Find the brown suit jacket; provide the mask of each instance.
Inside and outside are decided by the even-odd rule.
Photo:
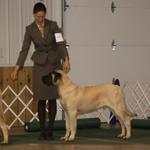
[[[22,49],[20,52],[18,59],[16,64],[22,66],[23,68],[29,49],[32,41],[33,43],[35,48],[35,52],[33,54],[31,58],[34,62],[35,63],[40,64],[44,64],[48,58],[49,62],[49,63],[54,64],[61,60],[65,58],[65,56],[68,56],[68,53],[66,47],[65,41],[63,42],[56,43],[55,37],[54,34],[56,33],[60,33],[61,31],[57,25],[57,23],[56,22],[45,19],[44,38],[42,36],[40,32],[36,23],[37,22],[34,22],[28,26],[27,25],[26,29],[23,42]]]

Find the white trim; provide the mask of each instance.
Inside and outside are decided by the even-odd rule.
[[[61,16],[62,18],[62,0],[52,0],[52,19],[56,21],[57,21],[59,27],[62,27],[62,23],[61,25],[62,21],[61,18],[62,20]]]

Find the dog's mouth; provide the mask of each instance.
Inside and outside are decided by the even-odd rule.
[[[49,86],[56,85],[57,85],[59,79],[60,81],[61,77],[61,74],[60,74],[56,72],[53,72],[49,73],[49,74],[42,77],[42,79],[43,83]]]

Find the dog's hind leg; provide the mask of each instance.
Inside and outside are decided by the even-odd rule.
[[[130,117],[126,115],[126,116],[123,121],[124,121],[124,122],[126,129],[126,135],[122,138],[125,139],[129,139],[131,136],[131,124]]]
[[[69,117],[68,112],[65,112],[65,117],[66,121],[65,122],[66,128],[66,132],[64,137],[61,137],[61,140],[66,140],[66,142],[69,138],[71,132],[70,129],[70,121]]]
[[[123,138],[126,134],[126,131],[125,126],[122,120],[122,118],[121,120],[119,116],[118,119],[120,123],[121,127],[121,134],[118,135],[119,138]]]
[[[116,109],[110,106],[109,108],[114,114],[117,118],[118,119],[121,126],[121,132],[118,136],[119,138],[123,138],[126,134],[126,131],[125,126],[123,121],[124,115],[123,111],[119,109]]]
[[[126,130],[125,119],[127,116],[126,117],[126,112],[123,110],[121,110],[125,107],[120,107],[117,109],[113,109],[115,113],[115,114],[117,117],[120,123],[121,127],[121,132],[118,136],[118,137],[123,138],[126,136]]]
[[[120,111],[116,113],[119,119],[121,126],[122,131],[120,135],[117,137],[122,137],[124,139],[129,139],[131,136],[131,124],[129,116],[127,115],[125,111]]]
[[[2,140],[1,144],[8,144],[8,129],[7,125],[3,122],[2,121],[0,126],[2,130],[3,138],[3,142]]]

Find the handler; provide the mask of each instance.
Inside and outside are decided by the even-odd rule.
[[[53,139],[53,127],[57,109],[56,99],[59,98],[58,91],[57,93],[57,88],[54,86],[50,86],[50,87],[44,84],[43,83],[41,79],[43,76],[48,74],[48,73],[57,69],[62,69],[67,73],[69,72],[70,68],[69,58],[68,53],[66,47],[65,40],[64,40],[61,32],[56,22],[49,20],[45,18],[46,14],[46,8],[44,4],[39,2],[35,4],[33,10],[33,14],[35,19],[33,23],[26,27],[22,49],[20,52],[16,65],[12,73],[11,74],[11,79],[15,81],[18,77],[18,72],[23,68],[31,43],[32,41],[33,43],[35,48],[35,52],[33,54],[31,58],[32,59],[34,63],[33,72],[33,93],[34,93],[33,97],[38,100],[38,115],[40,123],[40,135],[39,139],[42,140]],[[48,100],[48,111],[49,124],[47,129],[45,126],[46,118],[46,114],[45,110],[46,106],[46,100]],[[63,64],[63,69],[62,66],[62,62]]]

